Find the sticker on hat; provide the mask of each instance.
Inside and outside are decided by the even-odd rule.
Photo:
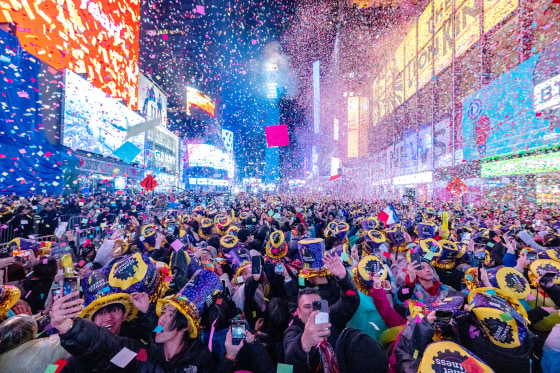
[[[430,343],[424,352],[420,363],[418,372],[423,373],[439,373],[462,372],[493,373],[494,371],[474,354],[460,345],[453,342],[445,341]]]

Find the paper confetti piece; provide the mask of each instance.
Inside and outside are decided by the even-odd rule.
[[[178,239],[176,239],[170,246],[176,251],[178,251],[184,247],[184,244]]]
[[[277,364],[277,369],[276,373],[293,373],[293,366],[291,365],[280,363]]]
[[[157,325],[155,329],[154,328],[153,332],[157,332],[155,333],[163,331],[163,327],[161,325]]]
[[[136,358],[137,360],[142,361],[146,361],[147,359],[147,352],[144,348],[140,349]]]
[[[122,368],[126,367],[137,355],[138,354],[134,352],[125,347],[115,355],[110,361],[110,362],[119,367]]]
[[[512,315],[508,312],[503,312],[505,313],[500,314],[500,318],[505,322],[509,321],[513,319]]]
[[[302,277],[298,277],[298,283],[300,287],[305,287],[305,279]]]
[[[404,286],[401,290],[402,294],[409,294],[410,291],[409,288],[405,287]]]

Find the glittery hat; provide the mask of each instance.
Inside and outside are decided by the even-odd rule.
[[[208,240],[213,232],[213,225],[212,221],[208,218],[202,218],[202,219],[199,226],[199,231],[198,233],[203,239]]]
[[[324,276],[329,273],[328,269],[324,268],[323,260],[325,248],[325,241],[320,238],[311,238],[307,239],[301,240],[298,243],[298,249],[304,265],[304,268],[300,272],[300,276],[306,278],[317,276]]]
[[[387,272],[385,267],[379,258],[375,256],[371,255],[367,255],[362,258],[358,264],[357,268],[354,271],[354,280],[357,286],[360,291],[369,296],[369,292],[373,285],[373,276],[378,273],[380,274],[380,278],[383,282],[387,277]]]
[[[381,250],[380,248],[382,244],[386,242],[386,238],[384,234],[380,231],[376,230],[367,231],[364,237],[364,244],[363,248],[367,254],[372,255],[376,255],[380,254]]]
[[[127,320],[130,320],[136,317],[137,311],[129,297],[129,295],[135,292],[144,292],[151,296],[157,293],[160,286],[160,275],[157,267],[148,256],[140,253],[136,253],[124,257],[112,265],[94,271],[83,280],[81,282],[84,295],[85,307],[80,316],[85,319],[91,320],[95,313],[105,306],[115,303],[119,303],[124,306],[128,315]]]
[[[554,278],[554,284],[560,284],[560,263],[554,260],[550,259],[539,259],[532,262],[530,266],[529,279],[535,284],[537,278],[543,275],[547,272],[554,272],[557,274]]]
[[[221,217],[215,219],[215,224],[217,233],[221,236],[225,236],[226,235],[228,230],[231,223],[229,216],[219,216]]]
[[[339,240],[344,240],[347,236],[348,233],[350,229],[349,225],[345,222],[339,222],[337,226],[337,231],[336,235]]]
[[[325,238],[326,237],[330,237],[336,235],[338,231],[338,223],[335,221],[333,221],[328,223],[324,231]]]
[[[428,239],[430,238],[434,238],[437,234],[438,229],[436,224],[433,222],[423,221],[417,225],[418,232],[418,236],[420,240]]]
[[[5,316],[8,312],[15,304],[19,299],[21,294],[19,289],[12,285],[2,285],[0,288],[0,316]]]
[[[147,251],[151,251],[155,249],[157,233],[159,228],[155,225],[151,224],[147,225],[144,225],[141,230],[141,237],[143,237],[143,241],[141,238],[142,245],[143,243],[143,248]]]
[[[511,297],[517,299],[524,299],[530,294],[530,286],[528,280],[518,271],[511,267],[498,266],[498,267],[487,269],[488,279],[492,286],[499,289]]]
[[[499,289],[491,288],[480,288],[470,292],[468,297],[471,310],[476,317],[482,329],[490,341],[497,346],[508,349],[515,348],[521,346],[529,336],[527,328],[528,318],[526,311],[518,301]]]
[[[450,371],[453,372],[466,372],[489,373],[495,373],[491,368],[470,351],[458,344],[448,341],[441,341],[429,344],[423,354],[419,366],[418,372],[425,373],[442,373]]]
[[[35,255],[39,252],[40,247],[40,243],[34,240],[26,239],[17,237],[10,241],[7,245],[0,249],[0,255],[5,255],[9,252],[13,253],[18,251],[22,251],[31,250],[33,251]]]
[[[197,338],[200,327],[200,319],[205,309],[212,304],[216,295],[223,291],[223,285],[219,278],[214,272],[207,270],[199,270],[178,293],[167,301],[171,304],[189,320],[188,334],[192,338]]]
[[[393,246],[398,247],[403,246],[401,245],[406,245],[406,240],[404,236],[403,226],[399,223],[397,223],[390,228],[386,230],[386,235]]]
[[[284,233],[278,230],[271,233],[268,241],[266,245],[266,255],[273,259],[281,259],[287,254],[288,250],[288,246],[285,240]]]

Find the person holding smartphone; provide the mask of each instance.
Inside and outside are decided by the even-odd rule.
[[[408,263],[407,269],[407,273],[405,277],[405,285],[397,290],[397,300],[404,303],[408,299],[430,303],[439,302],[444,299],[453,296],[460,296],[464,297],[464,294],[452,288],[441,283],[434,268],[428,260],[422,257],[419,263],[417,257],[411,255],[411,262]]]

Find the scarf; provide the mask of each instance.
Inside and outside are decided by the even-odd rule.
[[[327,340],[323,340],[318,346],[319,351],[321,358],[324,373],[339,373],[339,369],[338,364],[334,350]]]

